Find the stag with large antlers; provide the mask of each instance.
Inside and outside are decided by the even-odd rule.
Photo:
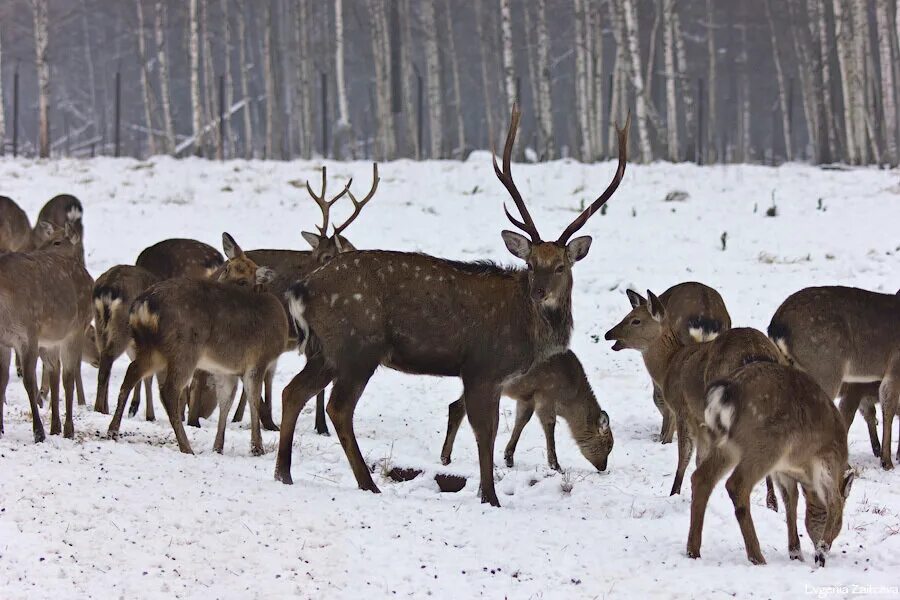
[[[625,173],[627,128],[619,131],[619,165],[609,187],[553,242],[543,241],[512,179],[510,161],[519,121],[518,107],[514,106],[504,151],[502,171],[494,160],[495,171],[515,202],[521,221],[506,213],[510,221],[530,237],[504,230],[501,235],[511,253],[527,263],[527,269],[503,267],[488,262],[464,263],[413,253],[377,251],[345,252],[292,287],[288,294],[291,314],[303,338],[301,342],[308,363],[284,390],[282,423],[275,478],[289,484],[294,431],[298,415],[309,399],[334,382],[327,411],[361,489],[379,492],[354,437],[353,420],[354,409],[370,377],[380,365],[409,373],[461,377],[464,388],[464,404],[478,444],[482,501],[499,507],[493,479],[493,452],[498,423],[499,398],[504,383],[527,372],[535,365],[568,347],[572,326],[571,297],[573,264],[586,256],[592,240],[588,235],[569,240],[614,193]]]

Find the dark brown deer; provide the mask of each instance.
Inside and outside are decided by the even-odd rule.
[[[11,348],[21,360],[23,381],[32,411],[34,440],[38,443],[46,439],[38,408],[38,387],[36,377],[36,362],[40,350],[59,357],[66,403],[65,426],[60,425],[58,384],[60,371],[49,361],[51,401],[51,435],[63,432],[65,437],[74,437],[73,411],[74,387],[80,367],[84,335],[91,318],[90,293],[93,283],[81,260],[79,234],[68,224],[61,229],[42,221],[38,227],[49,228],[52,233],[46,248],[26,253],[10,253],[0,256],[0,431],[2,431],[2,407],[9,378]]]
[[[131,304],[136,297],[159,280],[157,276],[142,267],[127,265],[117,265],[105,272],[96,280],[93,290],[93,312],[95,327],[95,347],[98,354],[98,372],[97,391],[94,410],[105,414],[109,414],[108,399],[109,378],[114,361],[126,351],[133,360],[134,352],[128,318]],[[144,380],[146,392],[146,419],[152,422],[155,418],[153,407],[151,377]],[[136,400],[139,404],[139,384],[135,389]]]
[[[79,199],[70,194],[59,194],[47,202],[41,209],[37,219],[37,223],[48,222],[60,228],[65,227],[67,223],[79,237],[77,248],[80,258],[84,263],[84,230],[83,219],[84,209]],[[33,240],[32,247],[37,248],[41,243],[37,240]],[[41,231],[36,227],[33,234],[40,237]]]
[[[109,427],[110,438],[117,437],[127,398],[132,388],[149,375],[164,372],[160,388],[162,400],[182,453],[193,453],[181,421],[183,396],[196,368],[223,375],[241,379],[250,399],[251,415],[251,454],[263,455],[258,409],[262,380],[283,351],[287,340],[288,323],[279,299],[257,288],[270,280],[273,275],[270,269],[259,267],[248,258],[227,232],[222,241],[229,259],[219,281],[190,278],[169,279],[153,285],[135,299],[130,310],[129,322],[135,345],[135,358],[128,367],[119,395],[116,411]],[[222,452],[228,415],[234,394],[220,396],[218,430],[214,446],[215,451]],[[250,285],[253,278],[258,285]]]
[[[366,204],[373,198],[380,180],[377,163],[373,163],[373,180],[370,192],[359,202],[350,190],[352,178],[339,194],[326,201],[326,187],[327,179],[326,168],[322,166],[322,188],[320,194],[316,194],[307,181],[306,188],[308,193],[321,210],[323,221],[322,226],[317,226],[319,233],[301,232],[303,237],[313,249],[309,251],[287,250],[250,250],[245,254],[258,265],[272,268],[277,274],[276,278],[269,286],[269,291],[279,298],[284,298],[288,288],[296,281],[303,278],[317,268],[329,262],[340,253],[357,250],[342,234],[359,215]],[[329,236],[330,209],[340,199],[348,193],[354,206],[353,214],[340,225],[332,225],[333,231]],[[324,406],[324,390],[317,395],[315,423],[315,431],[321,435],[328,435]],[[262,413],[271,414],[271,373],[266,381]],[[247,395],[242,393],[233,421],[238,422],[242,421]],[[296,347],[297,333],[290,319],[291,328],[291,347]],[[285,313],[289,309],[284,301]]]
[[[23,209],[9,197],[0,196],[0,252],[22,252],[32,249],[32,229],[27,215]]]
[[[583,456],[599,471],[606,471],[608,458],[613,446],[613,438],[607,413],[601,409],[591,388],[581,363],[575,354],[570,350],[556,355],[534,367],[524,375],[503,385],[501,394],[517,401],[516,421],[504,454],[506,465],[513,468],[515,450],[524,427],[536,411],[544,431],[547,447],[547,458],[550,468],[561,471],[556,453],[555,430],[557,414],[565,420]],[[462,397],[449,405],[448,428],[441,456],[442,464],[450,464],[453,444],[465,414],[465,401]]]
[[[776,311],[768,328],[769,335],[791,364],[808,373],[822,388],[830,399],[837,397],[844,383],[855,384],[881,381],[879,393],[883,413],[882,426],[881,461],[883,469],[892,469],[891,450],[892,425],[900,398],[900,295],[878,293],[851,287],[833,286],[805,288],[788,297]]]
[[[641,352],[650,375],[660,390],[667,407],[674,412],[678,436],[678,464],[670,495],[679,494],[685,472],[696,445],[698,461],[702,461],[710,449],[712,443],[704,426],[705,392],[707,385],[714,380],[727,376],[739,367],[758,360],[778,362],[781,358],[779,351],[762,332],[749,328],[728,329],[709,342],[684,344],[676,332],[676,320],[668,316],[667,308],[660,298],[648,291],[647,300],[634,292],[628,295],[638,304],[620,323],[606,333],[606,340],[615,340],[613,350],[634,349]],[[769,507],[775,509],[774,492],[770,487]]]
[[[619,159],[616,173],[606,190],[565,229],[556,241],[543,242],[511,175],[511,156],[521,113],[514,105],[504,151],[502,172],[494,159],[494,170],[514,201],[522,221],[505,212],[512,223],[530,237],[504,230],[501,235],[510,252],[527,263],[527,269],[508,268],[489,263],[463,263],[407,252],[365,251],[343,253],[289,290],[290,312],[303,336],[301,346],[309,362],[283,391],[283,415],[275,478],[285,483],[292,483],[290,471],[293,437],[298,415],[308,400],[333,382],[333,389],[326,409],[361,489],[379,492],[359,449],[353,429],[353,411],[368,381],[379,365],[410,373],[460,377],[463,383],[465,407],[478,445],[482,501],[499,507],[493,479],[493,451],[498,423],[499,398],[504,384],[568,347],[572,326],[572,266],[587,255],[592,239],[587,236],[568,241],[614,193],[625,172],[628,123],[619,133]]]
[[[842,513],[855,475],[848,467],[847,440],[843,420],[831,400],[810,376],[789,366],[767,362],[756,362],[740,368],[724,379],[711,383],[706,396],[704,422],[713,440],[713,449],[701,462],[692,476],[691,522],[687,546],[687,556],[699,559],[704,518],[709,497],[715,485],[731,469],[726,485],[744,540],[748,559],[754,564],[765,564],[750,512],[750,496],[753,486],[769,474],[775,479],[786,508],[789,556],[795,560],[802,560],[797,524],[798,482],[803,490],[806,502],[806,529],[814,546],[816,564],[824,566],[827,553],[842,527]]]

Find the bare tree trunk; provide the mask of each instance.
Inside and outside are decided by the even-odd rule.
[[[776,33],[775,25],[770,4],[770,0],[764,0],[764,7],[770,30],[772,49],[777,81],[784,143],[786,160],[793,161],[787,94]],[[804,68],[801,64],[801,69]]]
[[[44,159],[50,156],[49,109],[50,81],[50,69],[47,56],[48,40],[48,13],[47,0],[32,0],[35,46],[35,60],[38,82],[39,132],[39,156]]]
[[[589,140],[590,155],[585,160],[592,161],[598,158],[597,150],[599,146],[595,125],[595,105],[593,76],[595,71],[594,56],[594,12],[591,6],[591,0],[581,0],[584,5],[584,16],[583,29],[584,33],[585,87],[587,128],[585,132]]]
[[[590,107],[588,92],[588,66],[586,41],[584,36],[585,14],[585,0],[574,0],[575,12],[575,55],[576,67],[575,74],[576,114],[580,138],[580,147],[579,156],[582,161],[586,162],[591,160],[593,156],[589,131],[590,125],[589,113]]]
[[[400,15],[402,20],[401,31],[401,67],[403,87],[405,101],[406,129],[412,156],[417,160],[421,159],[422,150],[419,146],[417,123],[417,112],[415,108],[417,104],[417,80],[414,87],[412,77],[415,73],[412,66],[412,22],[413,18],[411,5],[409,0],[404,0],[400,10]],[[478,27],[478,34],[481,39],[481,27],[479,18]],[[484,61],[482,61],[482,74],[484,75]]]
[[[652,160],[652,151],[648,128],[648,109],[641,70],[638,25],[637,16],[633,0],[622,0],[622,5],[624,16],[625,31],[631,63],[630,77],[635,93],[636,118],[638,127],[639,147],[641,158],[641,162],[648,163]]]
[[[138,52],[138,56],[141,66],[140,71],[141,85],[143,97],[145,124],[146,123],[149,151],[151,156],[157,154],[157,149],[152,115],[156,113],[156,108],[149,82],[148,65],[147,67],[148,58],[145,46],[144,18],[142,4],[142,0],[135,0],[138,23],[137,32]]]
[[[687,59],[680,19],[676,4],[673,8],[672,18],[673,22],[673,33],[676,51],[678,77],[681,88],[682,108],[684,115],[685,130],[684,135],[684,144],[687,160],[691,160],[695,154],[696,117],[694,105],[694,95],[692,82],[687,73]]]
[[[171,100],[169,85],[169,75],[165,33],[165,1],[157,0],[155,7],[155,38],[159,68],[160,92],[165,134],[165,149],[166,153],[173,153],[175,146],[174,124],[172,119]]]
[[[708,58],[707,105],[706,144],[707,160],[711,162],[716,160],[715,139],[717,124],[717,106],[716,102],[717,90],[717,51],[715,37],[714,7],[712,0],[706,0],[707,24],[707,50]]]
[[[893,74],[893,62],[891,42],[891,27],[888,3],[884,2],[876,2],[876,10],[880,59],[881,81],[885,147],[884,160],[891,166],[896,166],[898,162],[897,115],[894,95],[896,90]]]
[[[204,89],[203,102],[205,117],[203,121],[204,126],[207,127],[215,121],[216,110],[214,98],[217,98],[215,83],[215,74],[209,29],[210,22],[208,0],[201,0],[200,9],[200,22],[203,63],[203,85]],[[220,141],[218,135],[213,134],[207,137],[207,141],[212,137],[212,146],[217,156],[220,151]]]
[[[426,81],[430,136],[430,158],[442,158],[443,137],[442,132],[443,115],[442,110],[442,98],[440,82],[440,68],[439,51],[437,39],[437,25],[435,16],[433,0],[425,0],[420,4],[422,11],[423,31],[425,35],[426,67]]]
[[[664,9],[660,9],[659,3],[668,1],[666,0],[654,0],[652,4],[654,11],[654,19],[650,34],[648,54],[645,75],[645,84],[648,97],[652,97],[653,84],[656,59],[656,49],[659,29],[663,20],[663,15]]]
[[[739,87],[738,91],[739,105],[738,132],[738,146],[740,153],[738,161],[744,163],[749,162],[751,154],[751,119],[750,102],[749,67],[747,49],[747,25],[739,26],[741,38],[741,47],[738,59],[739,77]]]
[[[854,117],[855,123],[854,130],[857,135],[857,145],[861,164],[868,164],[869,158],[867,133],[868,109],[868,75],[866,65],[866,57],[868,53],[869,30],[866,0],[851,0],[850,13],[853,34],[852,51],[855,63],[855,77],[853,85],[857,96],[856,100]]]
[[[295,57],[295,67],[297,71],[296,82],[296,94],[298,109],[300,157],[308,160],[312,154],[313,147],[312,116],[312,82],[309,20],[309,0],[297,0],[296,7],[297,18],[293,28],[296,48]],[[246,121],[249,122],[250,110],[245,110]]]
[[[673,15],[674,11],[674,0],[663,0],[663,12],[664,59],[666,83],[666,117],[667,139],[668,159],[673,162],[678,162],[680,158],[678,132],[678,112],[676,90],[676,83]]]
[[[860,160],[858,150],[855,116],[857,112],[856,105],[856,94],[854,90],[856,83],[855,62],[852,55],[852,42],[851,21],[845,5],[845,0],[833,0],[835,27],[835,32],[844,106],[844,121],[846,136],[846,159],[852,164],[858,164]]]
[[[533,6],[526,2],[522,8],[525,24],[525,33],[527,65],[527,76],[528,84],[530,89],[533,108],[532,112],[537,119],[540,114],[540,100],[538,88],[537,72],[536,41],[536,30],[532,21],[531,11]],[[540,160],[542,141],[540,138],[540,127],[537,123],[534,134],[534,148]],[[531,139],[527,141],[531,144]]]
[[[94,60],[92,48],[92,37],[89,32],[88,21],[88,14],[86,0],[81,0],[81,20],[83,40],[85,55],[85,63],[87,68],[88,88],[88,92],[91,102],[91,110],[93,121],[93,129],[94,135],[98,134],[100,130],[101,112],[98,106],[98,101],[97,97],[99,88],[96,81]]]
[[[810,48],[815,57],[815,63],[813,69],[814,91],[819,116],[818,123],[819,132],[817,158],[819,162],[831,163],[834,159],[836,150],[835,133],[837,126],[834,120],[831,97],[830,60],[830,47],[827,42],[826,9],[823,0],[807,0],[807,11],[809,16]]]
[[[190,29],[189,42],[191,99],[192,115],[192,128],[194,152],[197,156],[202,155],[204,135],[201,116],[202,112],[200,92],[199,55],[199,19],[198,0],[189,0],[189,20],[188,25]]]
[[[612,92],[609,109],[608,139],[607,146],[611,152],[614,147],[616,133],[613,121],[619,119],[622,112],[622,88],[622,76],[624,69],[624,24],[619,11],[614,4],[608,3],[613,30],[615,52],[613,62]]]
[[[795,0],[790,0],[787,4],[789,10],[793,44],[796,58],[801,67],[799,71],[805,120],[810,143],[815,151],[814,160],[819,161],[819,117],[817,106],[814,82],[812,72],[815,67],[809,55],[808,48],[812,46],[812,41],[804,36],[806,29],[803,25],[801,19],[805,18],[800,8],[795,5]]]
[[[234,102],[232,68],[232,33],[229,6],[231,0],[223,0],[222,5],[224,59],[225,114],[224,133],[225,141],[224,156],[229,157],[234,157],[234,147],[231,123],[231,112]]]
[[[493,37],[487,33],[490,29],[485,22],[489,17],[491,11],[486,11],[484,5],[485,0],[478,0],[476,20],[477,32],[480,40],[481,64],[481,74],[488,139],[488,146],[493,141],[491,137],[495,133],[494,124],[494,106],[496,99],[490,94],[492,79],[490,74],[492,70],[489,62],[493,65],[492,57],[495,56],[495,50],[492,43]]]
[[[334,0],[335,20],[335,53],[336,85],[338,99],[339,115],[339,121],[349,129],[350,127],[350,119],[345,80],[344,49],[343,20],[343,12],[342,10],[343,0]],[[370,17],[374,18],[375,7],[370,4]],[[374,40],[373,34],[373,45],[379,43]],[[375,58],[377,64],[378,58],[376,53]]]
[[[390,159],[394,157],[396,145],[394,135],[394,125],[390,99],[390,84],[389,51],[387,40],[387,25],[385,13],[385,6],[382,0],[369,0],[369,4],[372,32],[373,59],[375,68],[375,89],[377,117],[376,121],[378,134],[376,147],[382,159]]]
[[[601,159],[605,156],[605,140],[606,136],[604,108],[605,87],[607,83],[603,71],[604,50],[603,25],[601,4],[598,0],[596,8],[593,12],[594,41],[593,50],[593,57],[594,71],[592,75],[593,81],[593,121],[591,125],[594,132],[595,145],[593,149],[596,158]]]
[[[500,0],[501,12],[502,38],[503,52],[502,51],[503,63],[503,68],[506,98],[506,108],[508,111],[517,99],[516,92],[515,71],[512,36],[512,20],[510,4],[511,0]]]
[[[539,100],[539,124],[543,146],[544,159],[553,160],[556,156],[555,143],[553,129],[553,121],[551,87],[551,77],[548,58],[549,54],[549,39],[546,22],[546,0],[537,0],[537,56]]]
[[[3,86],[2,76],[0,76],[0,155],[3,155],[5,142],[6,129],[4,103]],[[2,65],[2,37],[0,35],[0,65]],[[0,70],[0,75],[2,75],[2,70]]]
[[[237,6],[237,31],[239,47],[239,78],[241,94],[245,104],[242,110],[243,118],[244,156],[246,160],[254,157],[254,138],[252,114],[253,101],[250,97],[247,73],[250,68],[247,56],[247,44],[245,7],[240,2]]]
[[[451,15],[452,6],[450,0],[445,5],[447,41],[447,46],[451,64],[452,84],[456,118],[457,124],[457,144],[458,158],[465,157],[466,141],[464,117],[462,106],[459,66],[454,37],[453,19]]]
[[[266,101],[266,135],[264,159],[273,159],[276,154],[276,146],[275,142],[276,132],[276,114],[278,102],[275,80],[274,51],[272,35],[274,26],[274,17],[270,0],[264,0],[263,5],[263,46],[264,78]]]

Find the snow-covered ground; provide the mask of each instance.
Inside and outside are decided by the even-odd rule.
[[[765,510],[762,486],[753,495],[752,511],[768,566],[750,566],[724,485],[717,487],[708,509],[702,559],[685,557],[690,494],[668,497],[677,448],[652,441],[660,422],[638,354],[612,352],[602,334],[627,312],[626,287],[659,291],[679,281],[700,280],[722,291],[735,324],[765,328],[776,307],[791,292],[812,284],[846,284],[892,293],[900,286],[900,173],[873,169],[830,171],[795,164],[779,168],[656,164],[630,167],[605,216],[596,215],[584,230],[595,238],[589,256],[575,267],[573,349],[579,354],[602,406],[609,413],[616,441],[607,473],[596,473],[578,452],[563,424],[556,437],[565,476],[547,469],[542,431],[534,421],[525,430],[513,469],[501,464],[515,406],[503,401],[495,472],[502,509],[481,506],[477,494],[477,459],[471,429],[463,425],[450,467],[440,467],[439,454],[446,424],[446,405],[460,393],[459,381],[378,371],[365,392],[355,417],[358,440],[369,461],[422,468],[427,474],[407,483],[393,483],[376,474],[381,496],[359,491],[337,439],[313,434],[312,402],[301,417],[294,446],[293,487],[273,481],[277,433],[263,432],[268,455],[250,457],[248,424],[229,427],[224,457],[211,452],[215,420],[187,430],[197,456],[180,455],[167,421],[125,420],[119,442],[104,439],[109,417],[77,409],[75,439],[32,444],[29,410],[20,381],[13,376],[8,393],[5,436],[0,441],[0,597],[204,597],[481,597],[493,598],[798,597],[817,592],[843,597],[857,586],[896,586],[900,580],[900,472],[884,473],[871,453],[862,418],[855,419],[850,436],[851,463],[860,471],[827,567],[816,570],[802,525],[805,563],[788,561],[784,516]],[[195,237],[219,247],[221,231],[230,231],[243,247],[305,248],[299,232],[318,223],[318,209],[290,180],[318,180],[318,163],[97,160],[40,162],[0,159],[0,193],[13,197],[34,217],[42,203],[58,192],[75,193],[85,204],[87,263],[94,277],[116,263],[132,263],[141,249],[165,237]],[[513,263],[499,236],[507,194],[492,172],[488,154],[477,153],[466,163],[401,161],[380,165],[382,180],[376,197],[347,234],[358,247],[421,251],[458,259],[492,258]],[[556,235],[607,183],[615,165],[561,161],[537,166],[515,165],[516,179],[544,236]],[[371,165],[328,163],[331,190],[353,175],[355,189],[369,189]],[[451,472],[470,476],[466,490],[442,495],[428,474]],[[286,354],[280,364],[275,394],[302,366],[302,358]],[[678,189],[691,194],[685,203],[663,203],[666,192]],[[91,405],[97,372],[85,365],[84,380]],[[113,399],[127,363],[123,358],[114,366]],[[777,217],[764,215],[775,199]]]

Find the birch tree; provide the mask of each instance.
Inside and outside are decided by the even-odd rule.
[[[387,26],[385,6],[383,0],[369,0],[370,18],[371,16],[373,57],[375,69],[375,77],[377,148],[382,159],[391,159],[395,154],[394,122],[390,99],[391,88],[390,81],[389,50],[387,36]]]
[[[4,100],[3,89],[2,66],[3,47],[2,36],[2,31],[0,31],[0,156],[4,153],[6,131],[5,112],[3,98]]]
[[[294,54],[296,74],[295,79],[296,89],[295,94],[298,110],[299,133],[298,138],[301,158],[308,159],[312,156],[313,143],[312,120],[312,61],[310,45],[309,15],[310,11],[309,0],[296,0],[296,21],[293,28],[296,50]],[[249,110],[245,106],[245,126],[249,119]]]
[[[503,70],[505,86],[506,102],[506,108],[508,112],[511,108],[512,104],[517,100],[516,91],[515,71],[512,36],[512,29],[511,0],[500,0],[501,12]]]
[[[635,8],[634,0],[622,0],[625,32],[631,65],[630,72],[631,83],[635,94],[635,109],[638,128],[639,148],[642,163],[649,163],[652,159],[652,152],[648,128],[648,107],[644,89],[641,67],[637,14]]]
[[[463,157],[465,153],[466,143],[465,126],[461,95],[459,64],[454,37],[453,19],[451,15],[452,6],[449,0],[445,6],[447,43],[447,47],[451,65],[452,86],[457,127],[457,153],[458,157]]]
[[[155,132],[152,115],[156,113],[156,107],[149,81],[148,62],[148,56],[145,44],[145,29],[142,0],[135,0],[136,6],[138,26],[137,32],[138,56],[140,63],[140,75],[144,109],[144,114],[147,131],[147,136],[149,151],[151,155],[155,155],[157,151]]]
[[[231,123],[231,113],[234,102],[232,70],[232,33],[229,6],[231,0],[222,0],[223,45],[224,51],[224,77],[225,107],[224,136],[225,148],[223,148],[223,155],[229,157],[234,156],[234,152]]]
[[[88,12],[86,0],[81,0],[81,24],[88,83],[91,89],[89,94],[91,105],[91,113],[93,121],[93,131],[95,136],[100,130],[100,124],[102,117],[102,112],[99,108],[98,95],[99,86],[96,79],[92,38],[89,31],[88,16]]]
[[[155,37],[160,87],[160,95],[162,110],[163,126],[165,134],[165,152],[170,153],[174,152],[175,144],[174,123],[172,119],[171,98],[169,86],[169,73],[165,31],[166,24],[165,9],[165,1],[157,0],[155,4]]]
[[[537,0],[536,6],[537,34],[537,56],[539,99],[539,124],[543,146],[544,155],[547,160],[553,160],[556,156],[554,135],[553,130],[551,84],[551,76],[549,64],[549,39],[546,22],[546,0]]]
[[[262,25],[263,37],[263,71],[266,101],[265,120],[265,145],[264,158],[269,159],[274,158],[276,146],[276,113],[278,101],[275,80],[274,50],[273,41],[274,17],[272,6],[272,0],[264,0],[263,5],[263,21]]]
[[[707,120],[706,131],[707,137],[706,141],[707,155],[712,160],[716,159],[715,142],[715,137],[717,126],[717,105],[716,101],[717,83],[717,50],[715,38],[714,6],[712,0],[706,0],[707,26],[707,58],[708,62],[707,83]]]
[[[593,26],[594,30],[593,59],[594,71],[592,75],[593,81],[593,116],[591,125],[594,132],[595,145],[593,149],[596,158],[602,158],[605,154],[605,137],[603,103],[606,82],[603,71],[603,25],[601,17],[601,6],[598,0],[596,8],[593,12]],[[552,121],[552,113],[550,116]]]
[[[35,61],[38,83],[38,114],[39,136],[39,158],[47,158],[50,154],[49,109],[50,81],[50,68],[48,60],[48,13],[47,0],[31,0],[32,4],[35,45]]]
[[[616,132],[613,122],[621,117],[623,112],[623,74],[625,70],[625,36],[623,19],[620,11],[616,4],[608,3],[611,19],[613,25],[614,45],[615,51],[613,63],[613,86],[609,110],[610,118],[607,147],[611,149],[614,148]]]
[[[791,30],[795,55],[800,65],[807,65],[799,70],[799,76],[801,85],[804,114],[810,144],[815,151],[814,158],[818,161],[819,117],[813,74],[813,62],[808,51],[812,41],[805,36],[808,31],[800,22],[799,9],[794,0],[790,0],[787,5],[790,14]]]
[[[203,98],[204,115],[203,124],[205,128],[215,122],[217,112],[215,99],[217,98],[212,54],[211,39],[209,28],[210,22],[208,0],[201,0],[200,9],[200,26],[202,49],[202,57],[203,85],[204,89]],[[221,151],[219,135],[211,134],[211,136],[217,157]]]
[[[204,136],[202,122],[202,112],[200,90],[199,24],[199,0],[189,0],[189,45],[191,100],[192,129],[194,152],[197,156],[202,155]]]
[[[850,17],[846,9],[844,0],[833,0],[835,28],[835,36],[841,81],[841,86],[844,103],[844,127],[846,138],[846,159],[852,164],[859,164],[855,116],[857,112],[856,106],[857,95],[854,89],[856,77],[855,68],[856,64],[853,58],[851,49],[852,39]]]
[[[830,46],[828,42],[828,31],[826,17],[826,8],[824,0],[807,0],[807,9],[812,43],[811,47],[816,56],[816,61],[814,66],[815,88],[814,92],[819,103],[819,145],[818,160],[822,162],[832,162],[837,150],[836,134],[837,124],[834,119],[831,91],[831,75]]]
[[[584,34],[585,16],[585,0],[574,0],[575,14],[575,40],[574,44],[575,60],[575,102],[577,119],[580,138],[580,150],[579,154],[582,161],[590,161],[593,155],[591,144],[589,113],[588,80],[587,48]]]
[[[253,105],[250,97],[247,73],[250,68],[247,55],[247,45],[249,41],[247,37],[245,8],[242,3],[238,3],[237,23],[239,70],[239,75],[241,95],[245,103],[243,110],[244,158],[249,159],[253,157],[254,141],[254,136],[251,109]]]
[[[674,0],[663,0],[664,63],[666,83],[666,118],[668,159],[673,162],[679,161],[678,118],[676,85],[674,34]]]
[[[434,0],[423,0],[421,3],[423,31],[425,39],[426,65],[426,90],[429,118],[430,142],[430,158],[442,158],[443,139],[442,132],[442,123],[443,123],[439,52],[434,7]]]
[[[491,12],[485,9],[485,0],[478,0],[476,7],[476,24],[480,45],[480,65],[484,106],[488,138],[495,132],[493,115],[496,99],[491,96],[491,85],[493,80],[490,74],[493,62],[492,58],[495,54],[492,42],[493,38],[488,32],[490,30],[487,24]]]
[[[878,32],[880,69],[881,73],[882,101],[885,147],[884,160],[890,165],[895,167],[898,163],[897,132],[897,115],[894,95],[896,90],[893,73],[893,62],[891,42],[891,26],[887,2],[876,2],[876,15]]]
[[[413,86],[411,75],[413,75],[412,50],[412,24],[413,18],[410,0],[404,0],[400,8],[401,26],[401,74],[405,103],[406,129],[412,156],[417,159],[421,159],[422,151],[419,145],[416,111],[417,101],[416,94],[418,89]],[[480,22],[479,23],[479,38],[481,37]]]
[[[678,78],[681,90],[682,108],[684,115],[685,130],[684,135],[684,146],[687,152],[688,160],[695,155],[696,118],[693,88],[687,72],[687,57],[681,25],[680,17],[676,6],[673,11],[673,34],[676,52]]]
[[[780,56],[775,24],[772,14],[770,0],[764,0],[764,7],[770,31],[772,49],[778,89],[779,101],[786,161],[792,161],[793,159],[791,140],[791,130],[789,118],[788,102],[784,76]]]
[[[338,129],[350,130],[351,126],[345,79],[344,46],[343,0],[334,0],[335,20],[335,73],[338,102]],[[375,13],[370,1],[370,16]],[[377,43],[373,32],[373,45]],[[375,59],[377,64],[379,59],[376,54]]]

